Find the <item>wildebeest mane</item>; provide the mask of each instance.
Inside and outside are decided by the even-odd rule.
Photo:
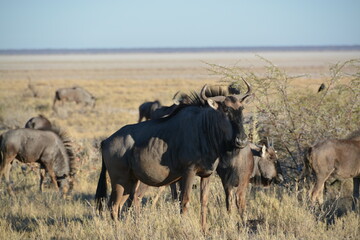
[[[75,154],[74,153],[72,142],[69,136],[66,131],[62,130],[61,128],[56,126],[52,126],[52,128],[48,131],[50,131],[54,133],[59,136],[59,137],[62,141],[66,151],[66,153],[69,159],[70,175],[70,176],[74,176],[76,172]]]

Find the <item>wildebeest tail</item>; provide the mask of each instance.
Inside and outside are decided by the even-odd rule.
[[[53,110],[55,110],[55,106],[56,102],[60,100],[60,98],[59,91],[56,91],[55,94],[53,102]]]
[[[96,205],[98,210],[101,212],[104,208],[103,204],[106,199],[107,195],[107,188],[106,171],[107,171],[105,163],[103,157],[102,158],[102,167],[96,191],[95,198]],[[102,144],[101,142],[101,146],[102,148]]]

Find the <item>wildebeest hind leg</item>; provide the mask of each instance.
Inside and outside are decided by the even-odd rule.
[[[49,175],[53,184],[53,187],[54,185],[56,191],[59,191],[59,186],[58,186],[55,174],[52,168],[53,167],[48,166],[50,165],[45,165],[45,168]]]
[[[314,204],[317,200],[320,205],[323,203],[323,191],[325,182],[329,176],[330,176],[331,172],[329,174],[325,176],[323,175],[318,175],[317,173],[316,179],[316,183],[312,191],[311,196],[311,200]]]
[[[156,204],[165,188],[165,186],[162,186],[158,188],[158,191],[156,195],[152,201],[152,207],[153,209],[156,205]]]
[[[112,190],[108,205],[108,206],[111,210],[111,216],[115,221],[118,220],[119,214],[119,210],[123,197],[124,199],[123,193],[124,195],[124,187],[119,184],[115,184],[113,185],[112,186]],[[122,204],[126,201],[127,197],[126,197]]]
[[[359,207],[358,205],[359,201],[360,179],[360,178],[353,178],[353,193],[352,210],[354,211]]]

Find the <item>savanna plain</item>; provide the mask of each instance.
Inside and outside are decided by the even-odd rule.
[[[359,51],[251,52],[152,53],[33,55],[0,55],[0,132],[23,127],[28,119],[41,114],[66,131],[71,139],[76,155],[77,171],[74,190],[68,198],[64,199],[48,185],[43,192],[39,192],[39,171],[17,161],[13,163],[10,176],[16,196],[8,196],[4,182],[0,181],[0,239],[316,239],[360,239],[360,213],[351,211],[352,180],[348,179],[328,186],[324,205],[312,205],[308,200],[309,189],[314,183],[305,184],[301,177],[303,150],[318,141],[332,137],[342,138],[359,128],[360,77]],[[153,188],[145,194],[139,216],[131,209],[122,214],[120,221],[114,222],[108,213],[99,216],[95,206],[94,197],[101,166],[100,142],[125,125],[138,122],[138,106],[145,101],[159,100],[163,105],[171,105],[174,94],[178,91],[184,92],[199,91],[204,84],[228,86],[231,82],[239,85],[245,91],[241,78],[245,78],[253,86],[254,98],[245,108],[245,118],[253,120],[245,122],[245,127],[253,142],[260,144],[264,137],[261,131],[264,125],[268,126],[267,136],[273,139],[285,179],[284,183],[266,188],[252,188],[248,190],[246,214],[242,220],[235,209],[229,214],[225,207],[225,195],[218,175],[212,176],[208,208],[208,231],[204,235],[200,223],[200,189],[195,187],[192,191],[190,210],[184,215],[180,214],[179,203],[171,200],[169,188],[164,191],[156,205],[151,204],[159,189]],[[54,113],[52,106],[56,88],[82,86],[97,98],[94,109],[67,102]],[[325,83],[325,90],[317,93],[321,83]],[[195,185],[200,185],[197,178]]]

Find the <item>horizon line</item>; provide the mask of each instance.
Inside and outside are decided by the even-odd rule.
[[[128,53],[168,53],[213,52],[241,52],[264,51],[324,51],[328,50],[341,51],[345,51],[360,50],[360,45],[354,44],[356,45],[313,45],[275,46],[234,46],[226,47],[222,46],[214,47],[143,47],[121,48],[55,48],[13,49],[0,49],[0,55],[4,55],[9,54],[9,55],[28,54],[99,54]]]

